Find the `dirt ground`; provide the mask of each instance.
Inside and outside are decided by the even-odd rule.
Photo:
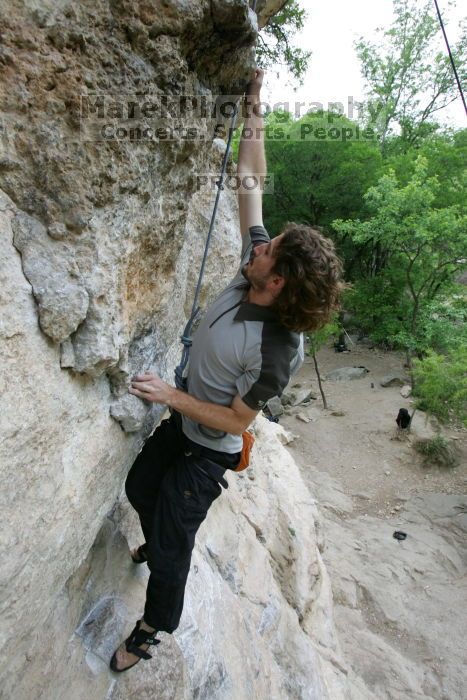
[[[412,399],[401,397],[401,386],[380,387],[380,378],[391,373],[405,374],[402,355],[348,343],[352,352],[336,353],[332,347],[322,349],[317,357],[322,376],[333,369],[349,366],[364,366],[370,371],[359,379],[340,381],[325,380],[323,386],[329,406],[325,411],[320,397],[312,358],[308,357],[291,383],[311,388],[318,399],[288,410],[279,423],[297,437],[288,445],[317,503],[326,540],[323,558],[331,577],[335,607],[335,621],[345,661],[348,665],[353,700],[422,700],[462,700],[465,696],[465,638],[467,599],[466,575],[467,571],[467,430],[451,426],[442,429],[442,434],[455,440],[462,456],[459,466],[447,469],[424,463],[411,444],[416,438],[436,435],[435,427],[421,411],[415,413],[410,437],[400,438],[395,421],[399,408],[413,409]],[[392,537],[395,530],[407,532],[407,539],[401,542]],[[307,423],[298,420],[297,413],[312,419]]]
[[[426,437],[436,434],[429,418],[421,412],[415,412],[411,437],[400,439],[395,421],[399,408],[406,407],[411,414],[414,400],[400,396],[400,387],[380,387],[379,380],[390,373],[407,374],[403,367],[404,359],[401,354],[369,349],[356,343],[350,352],[336,353],[332,347],[323,348],[317,357],[322,378],[331,370],[345,366],[365,366],[370,372],[360,379],[341,382],[323,380],[323,387],[328,405],[327,412],[323,408],[312,357],[306,357],[304,365],[294,378],[292,384],[299,383],[311,387],[318,400],[291,410],[291,415],[282,417],[280,423],[301,438],[291,445],[291,449],[304,455],[310,463],[340,479],[348,494],[358,499],[358,493],[372,497],[365,510],[369,515],[386,515],[402,497],[407,498],[411,493],[438,492],[464,495],[467,491],[467,430],[461,428],[443,427],[442,434],[456,441],[461,451],[461,465],[451,470],[432,465],[424,465],[422,458],[410,444],[419,437]],[[298,412],[312,417],[312,423],[304,423],[296,418]],[[332,416],[333,411],[344,412],[343,416]]]

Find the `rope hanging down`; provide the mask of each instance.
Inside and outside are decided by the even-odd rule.
[[[224,178],[232,140],[238,114],[238,103],[236,103],[232,113],[227,143],[223,158],[220,176],[216,183],[217,191],[204,251],[190,316],[183,333],[181,339],[183,346],[181,361],[175,370],[175,384],[177,389],[186,391],[186,379],[183,375],[188,363],[190,348],[192,344],[191,334],[193,325],[199,316],[200,310],[198,303],[203,276],[211,239],[221,191],[224,189]],[[256,0],[253,0],[252,9],[254,12],[256,8]]]
[[[198,304],[200,290],[213,229],[221,191],[224,187],[223,181],[224,177],[232,139],[238,112],[238,106],[236,103],[232,114],[228,140],[223,159],[220,177],[216,182],[217,190],[216,196],[203,256],[193,302],[191,314],[181,337],[181,341],[183,345],[182,356],[180,364],[175,368],[175,384],[177,389],[186,390],[186,380],[183,376],[189,357],[189,350],[192,344],[191,333],[193,325],[197,319],[200,311]]]
[[[443,33],[449,56],[451,63],[458,87],[464,107],[465,111],[467,115],[467,106],[463,91],[457,70],[447,36],[441,14],[439,8],[437,0],[434,0],[434,2],[436,9],[441,28]]]

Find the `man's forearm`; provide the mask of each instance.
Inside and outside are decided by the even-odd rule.
[[[231,408],[208,402],[202,401],[184,392],[174,388],[170,393],[170,400],[166,403],[169,407],[173,408],[187,417],[207,427],[217,429],[232,434],[242,435],[244,428],[240,423],[236,412]]]
[[[255,417],[257,412],[247,407],[241,400],[239,396],[235,396],[230,407],[202,401],[186,393],[175,388],[163,380],[156,373],[146,373],[133,376],[128,392],[146,400],[165,405],[176,410],[191,419],[207,427],[214,428],[224,432],[241,435]]]
[[[239,149],[237,172],[245,174],[267,174],[267,169],[264,145],[264,125],[263,118],[260,114],[260,95],[246,95],[244,107],[247,116],[244,123]]]

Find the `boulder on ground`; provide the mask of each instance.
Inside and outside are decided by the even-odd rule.
[[[310,400],[318,398],[313,394],[311,389],[306,387],[299,387],[295,388],[293,387],[282,394],[281,401],[283,405],[297,406],[302,404]]]
[[[370,371],[364,367],[342,367],[329,372],[325,375],[327,380],[338,381],[346,381],[360,378],[368,373]]]
[[[380,385],[383,387],[395,386],[399,386],[403,387],[407,384],[408,380],[407,378],[400,374],[394,373],[386,375],[380,380]]]
[[[281,399],[277,395],[269,400],[266,404],[266,408],[268,412],[269,412],[271,416],[278,416],[282,415],[284,411]]]
[[[296,414],[296,418],[301,421],[305,423],[308,423],[312,421],[312,419],[310,418],[305,414],[301,412]]]

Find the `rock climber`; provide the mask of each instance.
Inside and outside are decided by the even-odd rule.
[[[238,194],[240,232],[242,236],[241,265],[235,277],[207,310],[194,336],[187,373],[187,392],[174,388],[154,373],[135,376],[128,391],[141,399],[167,406],[171,413],[147,440],[131,468],[126,481],[126,495],[139,516],[145,542],[130,553],[134,563],[147,562],[150,570],[144,613],[129,636],[113,654],[109,667],[118,672],[126,671],[142,659],[149,659],[148,647],[159,643],[156,632],[172,633],[178,626],[183,607],[185,590],[196,534],[212,503],[228,485],[224,477],[226,470],[235,470],[239,464],[242,448],[242,434],[270,398],[280,395],[303,358],[303,331],[317,329],[326,322],[337,304],[341,285],[342,266],[331,241],[308,226],[288,222],[279,235],[271,239],[263,225],[261,190],[250,190],[251,175],[266,175],[263,120],[260,110],[263,71],[257,68],[244,97],[245,120],[239,150],[237,173],[241,182]],[[248,175],[248,187],[242,185]]]

